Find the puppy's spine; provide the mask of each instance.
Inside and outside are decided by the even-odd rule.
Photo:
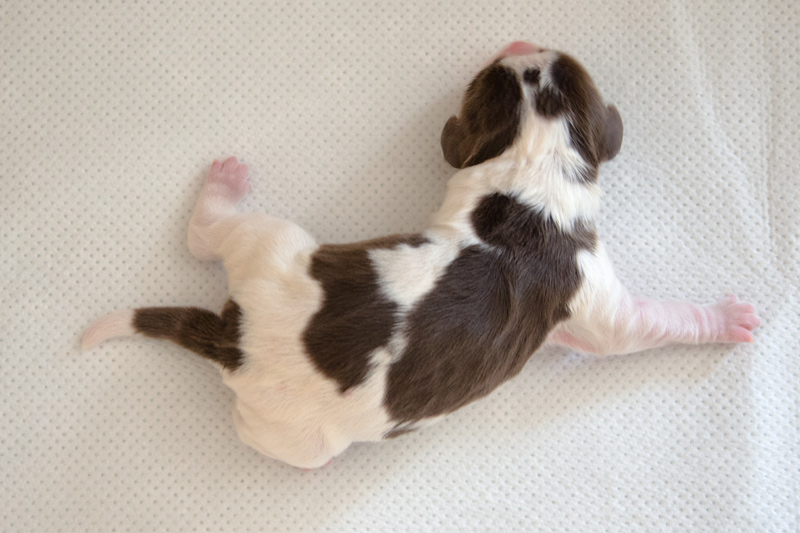
[[[138,333],[149,337],[167,340],[173,342],[221,365],[227,369],[234,370],[242,364],[243,354],[238,346],[240,338],[241,310],[234,300],[229,300],[220,315],[204,309],[191,307],[164,307],[117,311],[97,321],[85,333],[82,340],[82,349],[89,349],[109,339]]]

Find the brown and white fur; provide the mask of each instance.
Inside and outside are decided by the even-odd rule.
[[[190,252],[202,260],[223,260],[229,279],[231,298],[220,315],[197,308],[155,308],[119,311],[96,322],[85,334],[82,346],[89,348],[111,337],[138,333],[173,341],[219,364],[224,382],[237,393],[234,420],[241,440],[267,456],[304,468],[320,467],[356,441],[378,441],[420,428],[485,395],[519,372],[537,349],[547,342],[594,354],[627,353],[672,343],[749,342],[759,321],[752,306],[731,297],[712,305],[632,297],[618,279],[595,229],[600,193],[596,180],[600,163],[616,156],[622,142],[622,122],[616,108],[606,105],[585,70],[568,55],[519,42],[511,44],[477,75],[466,92],[460,116],[449,119],[441,137],[444,157],[460,170],[452,179],[444,202],[427,231],[344,245],[318,245],[307,232],[290,222],[262,214],[239,214],[236,205],[250,190],[247,167],[234,158],[213,163],[193,213],[188,232]]]

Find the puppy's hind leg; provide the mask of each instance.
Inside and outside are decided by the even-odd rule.
[[[303,229],[291,222],[264,214],[237,212],[237,204],[251,189],[247,166],[239,163],[236,158],[232,157],[222,163],[215,161],[212,165],[191,217],[188,233],[188,245],[193,255],[203,260],[216,260],[223,259],[228,276],[229,286],[232,292],[238,288],[241,281],[250,277],[263,275],[273,269],[286,268],[294,262],[299,251],[316,246],[313,238]]]
[[[247,166],[239,163],[234,156],[221,163],[215,160],[210,169],[192,215],[189,226],[188,235],[188,245],[191,253],[201,260],[216,260],[221,258],[218,249],[221,239],[224,239],[224,233],[217,230],[219,223],[232,216],[237,214],[236,206],[251,190],[249,179],[249,170]]]

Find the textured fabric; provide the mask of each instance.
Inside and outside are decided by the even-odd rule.
[[[659,5],[618,1],[419,1],[364,6],[341,0],[296,2],[26,1],[0,2],[0,284],[0,466],[0,529],[11,531],[388,531],[797,531],[800,487],[800,339],[798,335],[800,235],[800,78],[798,1],[720,2],[678,0]],[[324,469],[308,474],[267,459],[238,442],[230,415],[234,398],[211,365],[175,346],[143,338],[114,341],[86,354],[77,349],[82,329],[107,312],[132,306],[197,305],[219,310],[227,298],[221,265],[197,262],[186,249],[186,223],[211,160],[235,154],[252,168],[254,192],[244,207],[293,219],[323,242],[341,242],[422,229],[441,200],[452,169],[443,161],[438,137],[469,79],[500,47],[517,38],[568,51],[582,61],[623,118],[626,132],[621,154],[600,172],[605,195],[600,229],[621,277],[634,293],[711,302],[731,292],[757,305],[762,321],[754,345],[673,346],[636,355],[597,359],[550,348],[536,355],[519,377],[432,428],[382,444],[356,445]]]

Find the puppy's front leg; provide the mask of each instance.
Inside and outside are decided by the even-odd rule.
[[[684,301],[664,301],[648,298],[632,297],[615,276],[610,262],[601,245],[595,252],[581,257],[580,262],[585,281],[571,304],[571,318],[559,325],[548,337],[548,342],[570,347],[581,352],[601,355],[630,353],[675,343],[713,343],[754,342],[752,331],[760,322],[752,305],[730,296],[715,304],[701,305]]]

